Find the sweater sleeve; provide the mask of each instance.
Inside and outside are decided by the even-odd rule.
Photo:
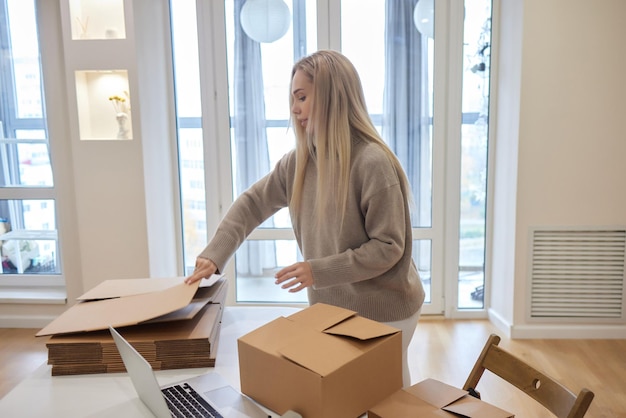
[[[292,153],[288,153],[278,162],[273,170],[255,183],[235,200],[219,224],[214,236],[204,250],[198,256],[210,259],[217,265],[219,272],[223,271],[228,261],[252,231],[279,210],[284,207],[288,206],[287,188],[288,174],[291,165],[289,161]]]

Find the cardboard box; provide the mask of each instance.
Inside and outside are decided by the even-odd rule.
[[[368,412],[368,418],[388,418],[411,417],[429,418],[434,417],[439,418],[443,417],[494,418],[511,418],[515,415],[478,399],[468,394],[468,392],[454,387],[433,379],[427,379],[409,388],[399,390],[373,407]]]
[[[349,418],[361,416],[372,406],[381,401],[402,387],[401,340],[401,330],[358,316],[355,312],[329,305],[318,303],[288,317],[280,317],[238,339],[238,347],[241,387],[241,391],[266,407],[280,414],[292,410],[308,418]]]

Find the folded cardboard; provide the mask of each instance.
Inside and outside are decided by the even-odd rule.
[[[209,287],[203,286],[198,288],[191,302],[185,307],[173,312],[135,325],[119,327],[118,331],[144,356],[155,370],[201,367],[211,367],[215,365],[216,350],[223,309],[227,291],[227,281],[222,276]],[[52,376],[95,373],[121,372],[125,369],[108,329],[84,332],[56,334],[50,337],[46,345],[48,349],[48,362],[52,367]],[[131,279],[131,287],[137,284],[136,279]],[[111,288],[108,284],[102,288]],[[181,282],[173,283],[176,287]]]
[[[215,367],[218,339],[223,309],[221,304],[209,303],[193,318],[189,320],[141,324],[127,327],[117,329],[150,364],[154,370],[205,367]],[[51,367],[51,376],[121,372],[125,371],[122,360],[109,332],[104,330],[85,333],[57,335],[50,338],[46,345],[48,349],[48,363]]]
[[[82,297],[84,300],[80,301],[68,309],[35,335],[40,336],[71,333],[108,329],[109,325],[116,327],[134,325],[163,316],[187,307],[194,297],[200,285],[200,281],[188,286],[183,281],[184,277],[166,279],[169,285],[162,280],[155,280],[153,287],[150,287],[150,279],[135,279],[115,280],[113,285],[106,281]],[[144,285],[145,292],[139,290]]]
[[[401,417],[440,418],[444,417],[491,418],[512,418],[513,414],[489,404],[470,395],[465,391],[433,379],[426,379],[418,384],[399,390],[373,407],[368,412],[368,418],[396,418]]]
[[[304,417],[327,418],[359,417],[370,408],[402,387],[401,346],[401,330],[364,318],[349,310],[319,303],[286,317],[280,317],[238,339],[238,347],[241,390],[264,406],[280,414],[292,409]]]

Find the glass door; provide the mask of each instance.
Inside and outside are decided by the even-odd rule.
[[[324,48],[339,49],[353,61],[361,77],[370,114],[381,134],[400,158],[412,185],[414,205],[413,212],[414,257],[427,292],[427,302],[422,313],[444,313],[444,282],[454,275],[457,286],[448,299],[461,301],[460,286],[459,250],[460,228],[484,222],[485,213],[474,206],[471,221],[459,208],[467,187],[475,191],[475,203],[484,198],[486,165],[474,170],[460,154],[470,149],[465,144],[483,144],[471,150],[472,160],[486,163],[485,130],[477,129],[485,120],[485,89],[479,99],[471,100],[473,90],[463,88],[464,80],[463,30],[447,30],[456,26],[475,25],[479,18],[463,21],[463,4],[453,2],[437,1],[437,28],[435,33],[435,0],[386,1],[382,0],[276,0],[268,2],[268,9],[251,11],[251,3],[244,0],[224,0],[197,12],[200,46],[191,48],[187,35],[196,29],[187,23],[176,30],[176,22],[189,22],[191,17],[176,19],[177,14],[190,13],[192,3],[172,2],[175,56],[180,53],[180,79],[176,82],[188,91],[190,100],[179,100],[179,107],[189,115],[183,118],[179,109],[179,134],[188,146],[181,148],[181,177],[185,183],[185,168],[189,179],[188,185],[181,184],[184,211],[188,213],[185,229],[185,266],[191,267],[219,218],[240,193],[271,170],[278,159],[295,145],[293,133],[289,126],[288,89],[292,65],[299,57]],[[286,210],[282,210],[255,231],[237,253],[228,273],[236,279],[230,303],[306,303],[306,292],[291,294],[274,286],[273,275],[277,269],[301,259]],[[200,61],[212,62],[196,76],[192,56],[199,51]],[[473,239],[473,254],[484,253],[484,231],[482,227],[483,241]],[[465,9],[485,8],[488,0],[466,3]],[[204,72],[208,85],[186,88],[195,79],[202,80]],[[202,106],[197,94],[203,91],[213,96]],[[480,116],[465,102],[483,104]],[[456,229],[450,246],[445,230]],[[205,131],[213,125],[226,126],[211,133]],[[449,150],[456,147],[458,154],[451,159]],[[227,191],[219,191],[224,184],[231,184]],[[445,180],[452,176],[459,180],[451,183]],[[471,291],[480,283],[471,281]],[[471,139],[476,131],[480,140]],[[460,15],[461,24],[453,19]]]

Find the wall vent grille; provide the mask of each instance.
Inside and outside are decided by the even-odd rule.
[[[537,229],[532,231],[531,272],[531,300],[530,313],[532,318],[619,318],[623,316],[626,249],[626,229],[580,230],[549,230]]]

